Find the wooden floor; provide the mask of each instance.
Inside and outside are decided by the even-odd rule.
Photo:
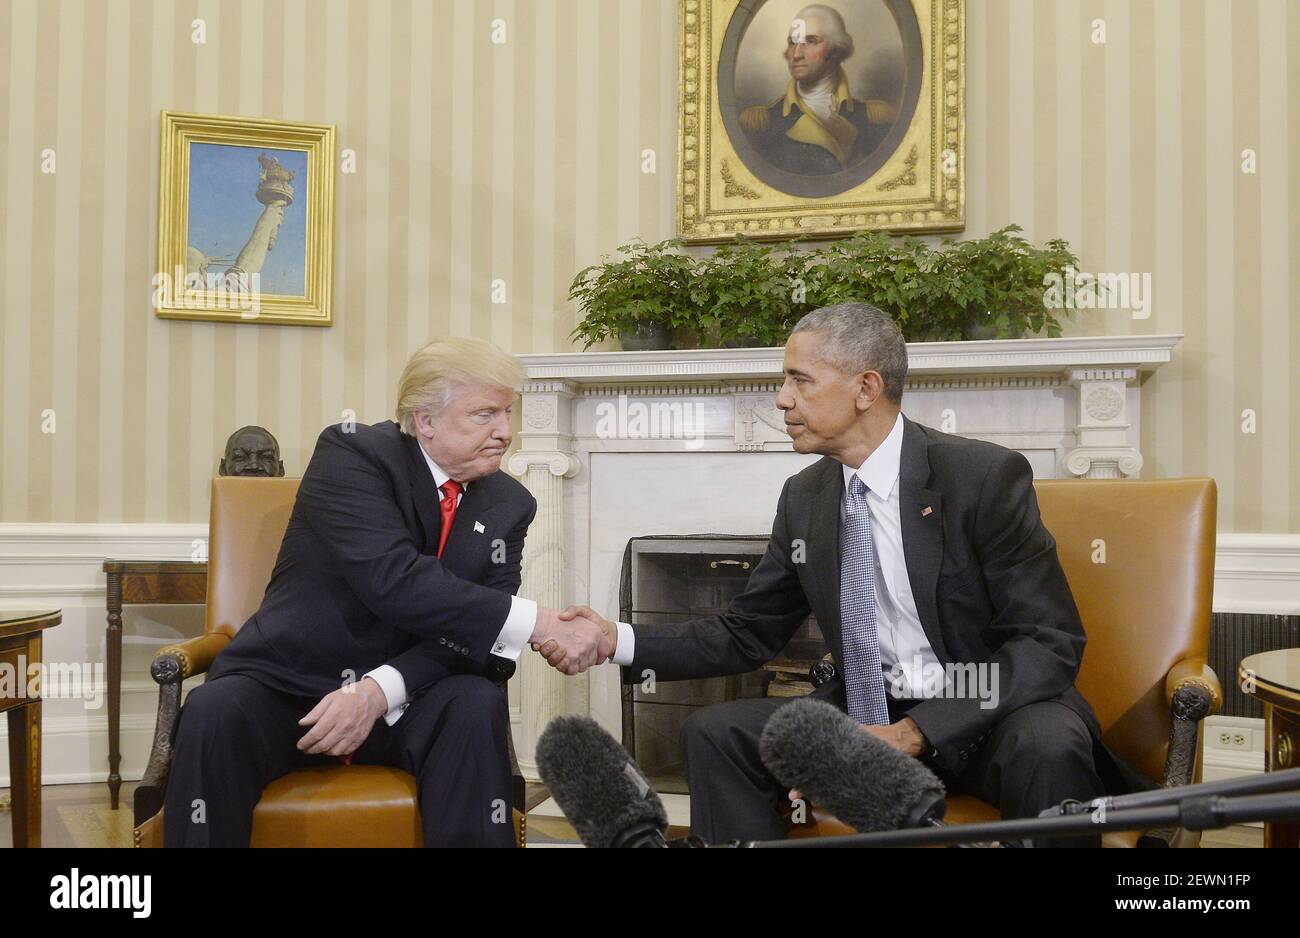
[[[119,811],[110,810],[107,786],[102,783],[44,786],[42,798],[42,843],[48,847],[132,847],[132,783],[123,783]],[[572,828],[564,819],[540,816],[530,813],[528,820],[528,841],[533,847],[575,845],[580,841]],[[1263,828],[1235,826],[1221,831],[1208,831],[1203,834],[1201,846],[1209,848],[1232,847],[1263,847]],[[11,847],[12,839],[7,790],[0,789],[0,848]],[[529,783],[525,804],[530,812],[549,797],[542,784]],[[686,832],[670,828],[670,836],[680,836]]]

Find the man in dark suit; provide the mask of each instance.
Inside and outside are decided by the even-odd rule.
[[[767,549],[741,594],[722,615],[669,625],[603,624],[616,641],[613,662],[628,666],[628,679],[678,680],[749,672],[777,656],[810,611],[815,612],[833,656],[838,676],[816,691],[864,724],[864,730],[930,765],[953,792],[975,794],[1011,817],[1031,816],[1068,798],[1082,799],[1152,786],[1105,748],[1095,713],[1074,686],[1086,639],[1050,534],[1041,523],[1028,462],[1021,454],[992,444],[943,434],[908,420],[899,412],[907,365],[906,345],[894,321],[867,304],[844,304],[813,311],[797,325],[786,347],[783,385],[777,399],[796,450],[826,457],[786,481]],[[783,838],[782,789],[760,763],[758,741],[768,717],[789,698],[738,700],[697,711],[685,724],[683,738],[695,833],[711,842]],[[544,642],[540,649],[554,665],[565,666],[564,653]],[[1059,843],[1098,843],[1092,838]]]
[[[267,783],[311,762],[328,759],[396,765],[417,777],[425,846],[509,845],[513,843],[507,704],[497,682],[509,677],[524,644],[550,639],[567,648],[577,669],[593,665],[610,653],[599,627],[586,620],[560,621],[555,612],[517,596],[524,539],[537,504],[524,487],[498,470],[512,437],[511,408],[524,373],[517,360],[480,339],[448,337],[415,353],[402,375],[395,423],[332,426],[323,432],[304,476],[262,605],[215,661],[204,684],[190,693],[178,718],[164,817],[166,846],[247,846],[254,809]]]

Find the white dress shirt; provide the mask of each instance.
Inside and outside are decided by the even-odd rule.
[[[845,500],[853,476],[857,475],[869,489],[866,499],[870,513],[875,566],[876,621],[887,692],[898,698],[923,697],[924,676],[940,665],[920,622],[907,571],[901,528],[899,482],[904,425],[901,413],[889,434],[857,470],[844,465]]]
[[[536,626],[537,606],[534,601],[516,596],[511,596],[511,609],[504,624],[495,641],[491,654],[516,661]],[[405,683],[401,673],[390,665],[384,664],[362,676],[374,679],[384,693],[389,708],[384,718],[390,726],[402,716],[408,705]],[[440,495],[442,485],[451,479],[450,475],[434,462],[421,445],[420,450],[432,474]],[[458,505],[469,483],[462,483],[462,490],[457,497]]]
[[[853,475],[858,475],[868,487],[867,501],[871,517],[874,546],[877,611],[876,617],[882,665],[886,673],[886,691],[899,698],[923,697],[924,676],[940,665],[920,622],[906,567],[901,528],[899,482],[904,423],[901,413],[889,434],[857,470],[844,465],[844,491],[842,509]],[[619,621],[617,649],[612,662],[621,665],[631,665],[636,635],[631,625]]]

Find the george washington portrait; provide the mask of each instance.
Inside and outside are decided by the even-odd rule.
[[[847,0],[811,4],[781,0],[742,3],[724,41],[718,75],[723,118],[738,155],[753,174],[776,190],[803,197],[830,197],[846,191],[865,181],[895,150],[914,113],[921,71],[919,30],[910,3],[885,0]]]

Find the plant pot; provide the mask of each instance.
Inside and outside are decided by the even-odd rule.
[[[1027,329],[1021,329],[1019,333],[1005,336],[999,336],[997,328],[989,322],[976,322],[963,325],[962,330],[962,339],[966,341],[979,340],[1014,339],[1027,337]]]
[[[618,334],[623,350],[628,351],[667,350],[670,346],[670,330],[666,324],[647,322],[639,322],[631,329],[620,329]]]
[[[967,341],[978,340],[992,340],[998,338],[997,329],[990,324],[978,323],[963,326],[962,333],[962,338]]]

